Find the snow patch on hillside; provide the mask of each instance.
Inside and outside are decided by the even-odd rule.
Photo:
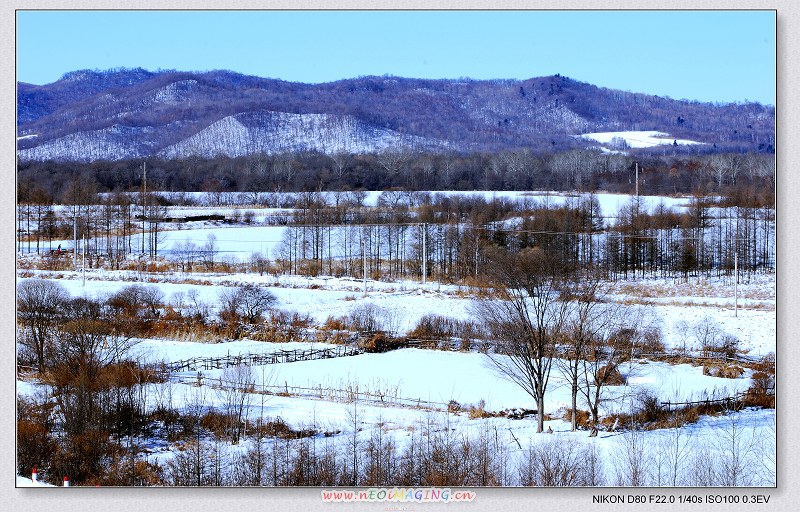
[[[614,146],[623,146],[614,149],[624,149],[624,147],[639,149],[640,148],[648,148],[660,145],[687,145],[704,144],[696,141],[681,139],[677,139],[665,133],[656,131],[620,131],[616,132],[604,132],[586,133],[578,136],[584,139],[593,140],[602,144],[608,144]],[[624,145],[620,143],[624,140]]]
[[[400,148],[426,149],[445,148],[449,146],[447,142],[418,137],[368,125],[351,116],[341,116],[326,114],[297,114],[269,111],[242,113],[224,118],[185,140],[162,150],[160,155],[167,158],[178,158],[194,155],[212,157],[220,154],[235,157],[257,152],[272,153],[303,151],[318,151],[329,154],[340,152],[369,152]]]
[[[199,83],[197,80],[183,80],[171,83],[155,91],[154,92],[149,104],[155,103],[170,104],[178,104],[187,97],[189,93],[195,89]]]
[[[72,160],[82,162],[88,162],[96,160],[116,160],[142,157],[151,154],[155,148],[154,137],[157,129],[153,127],[133,127],[120,124],[115,124],[109,127],[96,130],[77,132],[53,139],[31,148],[22,149],[18,150],[18,156],[21,161],[37,160]]]

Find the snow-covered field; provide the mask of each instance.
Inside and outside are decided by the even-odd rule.
[[[233,204],[248,205],[245,209],[253,213],[252,224],[230,224],[218,221],[196,221],[163,223],[159,237],[159,255],[171,257],[190,241],[199,250],[212,239],[218,255],[245,262],[254,252],[270,258],[278,257],[281,245],[288,228],[282,225],[267,225],[275,222],[276,215],[288,218],[291,209],[272,208],[249,206],[253,194],[229,193],[226,200]],[[481,196],[488,200],[497,197],[528,204],[531,208],[538,205],[553,208],[576,203],[591,196],[587,193],[569,193],[526,191],[471,191],[467,192],[450,191],[432,193],[459,197]],[[184,218],[192,216],[222,215],[229,219],[234,218],[234,213],[243,214],[242,207],[224,206],[176,206],[168,208],[166,215],[171,218]],[[620,209],[631,202],[634,196],[629,194],[597,193],[592,196],[597,199],[601,214],[607,224],[613,225]],[[692,201],[691,197],[639,196],[641,211],[653,211],[662,206],[680,213],[688,209]],[[64,250],[70,251],[74,244],[70,238],[49,242],[45,247],[54,249],[59,246]],[[368,206],[376,206],[381,192],[366,192],[364,204]],[[209,200],[207,193],[187,193],[182,194],[201,204]],[[518,228],[518,219],[510,219],[502,223],[505,229]],[[136,234],[130,237],[131,247],[141,247],[141,238]],[[341,232],[347,228],[334,228],[334,240],[341,238]],[[25,252],[35,251],[35,247],[22,244],[20,251]],[[406,231],[406,246],[413,242],[410,231]],[[106,243],[106,239],[99,239],[100,246]],[[710,216],[716,215],[715,210],[711,209]],[[332,204],[333,200],[330,196],[327,201]],[[31,230],[37,226],[32,223]],[[63,207],[55,209],[61,212]],[[91,247],[93,240],[88,240]]]
[[[619,132],[606,132],[588,133],[580,135],[582,138],[596,141],[603,144],[614,144],[619,141],[623,141],[626,146],[632,148],[648,148],[660,145],[689,145],[702,144],[700,142],[675,138],[665,133],[654,131],[623,131]]]
[[[253,367],[254,381],[277,386],[322,389],[356,388],[385,393],[440,406],[433,409],[362,404],[360,414],[363,431],[357,435],[367,438],[372,428],[383,428],[402,447],[409,428],[430,420],[430,415],[447,419],[458,432],[469,433],[490,427],[502,433],[511,448],[522,439],[517,456],[531,443],[540,442],[533,417],[517,420],[505,418],[469,419],[465,413],[448,414],[446,404],[452,400],[465,407],[482,403],[487,411],[536,407],[529,395],[497,372],[488,356],[478,352],[455,352],[408,348],[385,353]],[[88,272],[85,286],[78,272],[36,272],[36,276],[56,279],[74,296],[104,297],[140,279],[160,288],[168,302],[191,294],[214,309],[221,291],[249,281],[262,284],[278,297],[276,308],[308,315],[320,325],[329,317],[344,317],[367,302],[387,311],[392,330],[404,335],[426,314],[432,312],[455,319],[468,320],[473,316],[469,292],[456,286],[408,281],[388,283],[369,280],[366,298],[360,280],[326,277],[234,275],[192,275],[193,283],[184,283],[181,274],[159,276],[133,272],[95,270]],[[626,302],[631,314],[660,329],[666,347],[697,349],[696,331],[708,323],[740,340],[740,347],[754,357],[776,350],[775,276],[760,275],[740,287],[739,311],[734,311],[733,285],[725,280],[683,283],[651,280],[628,282],[609,297],[613,301]],[[621,369],[627,380],[626,385],[609,387],[602,413],[628,412],[644,389],[664,401],[679,401],[730,396],[749,387],[751,371],[734,380],[703,375],[702,366],[639,360]],[[341,432],[335,438],[345,441],[349,431],[347,420],[352,404],[309,396],[270,396],[262,405],[260,394],[248,411],[249,417],[281,418],[296,429],[312,425],[319,431]],[[244,340],[201,343],[159,339],[140,340],[132,351],[140,359],[159,363],[201,357],[273,352],[288,349],[323,348],[321,343],[276,344]],[[564,439],[586,440],[586,432],[570,433],[568,420],[559,419],[570,402],[569,386],[554,369],[544,409],[553,418],[545,424]],[[725,452],[718,442],[726,417],[709,417],[683,429],[698,449]],[[774,411],[744,410],[737,417],[753,438],[774,447]],[[191,372],[180,375],[186,381],[169,383],[171,404],[179,409],[197,398],[196,375]],[[618,432],[603,432],[592,441],[611,458],[625,438]],[[657,444],[670,436],[668,431],[642,432],[643,437]],[[203,397],[209,406],[220,405],[222,398],[209,388]],[[150,455],[155,461],[170,458],[170,447],[162,446]],[[36,393],[37,386],[19,381],[18,394]],[[209,381],[224,377],[222,369],[202,372]],[[155,390],[149,393],[154,407],[166,392]],[[637,288],[644,292],[640,300],[631,300]],[[772,485],[769,479],[756,481],[752,485]],[[654,290],[671,290],[654,299]]]
[[[544,406],[554,437],[547,438],[535,433],[535,418],[511,419],[504,416],[473,419],[463,410],[473,405],[490,412],[535,408],[535,403],[522,389],[497,372],[491,358],[476,348],[459,352],[408,348],[382,353],[253,367],[254,383],[291,389],[318,389],[320,393],[253,394],[246,414],[251,420],[280,418],[295,429],[312,428],[320,432],[334,432],[329,441],[343,446],[350,435],[366,440],[379,429],[394,439],[399,449],[405,446],[417,426],[434,421],[447,423],[456,433],[473,436],[490,430],[508,447],[510,460],[518,460],[530,446],[555,438],[562,442],[592,443],[605,458],[609,484],[615,484],[610,468],[625,446],[630,433],[606,430],[589,440],[587,431],[572,432],[564,414],[571,397],[566,379],[554,368]],[[56,280],[73,296],[106,297],[134,283],[160,288],[166,302],[179,307],[191,301],[204,304],[212,317],[218,313],[221,294],[249,282],[268,289],[277,298],[276,309],[309,317],[316,328],[331,318],[344,318],[368,304],[380,308],[386,329],[402,337],[430,313],[461,321],[475,320],[474,295],[469,288],[430,281],[424,284],[413,280],[379,281],[359,279],[319,276],[196,273],[155,273],[87,268],[85,275],[76,271],[19,270],[18,280],[33,277]],[[701,348],[700,332],[711,328],[717,336],[735,336],[740,350],[755,359],[777,351],[775,274],[756,274],[739,284],[736,297],[731,278],[641,279],[610,284],[607,303],[622,305],[629,317],[640,319],[641,327],[659,331],[666,350],[681,349],[697,354]],[[621,368],[626,384],[608,387],[600,414],[633,411],[642,392],[672,402],[731,396],[750,387],[751,369],[734,380],[704,375],[702,366],[661,362],[642,357]],[[705,417],[682,428],[640,432],[657,458],[659,447],[683,436],[691,454],[725,458],[735,448],[725,444],[732,429],[743,433],[752,459],[764,469],[748,480],[747,485],[775,485],[775,410],[746,409],[732,416]],[[210,221],[176,224],[164,233],[160,253],[169,256],[175,248],[192,241],[198,248],[212,239],[219,254],[245,261],[254,251],[274,259],[287,229],[281,226],[216,224]],[[321,343],[269,343],[250,340],[199,342],[144,338],[135,345],[131,354],[148,363],[171,362],[198,357],[220,357],[326,347]],[[146,396],[152,408],[169,399],[171,406],[184,411],[201,399],[207,407],[221,407],[225,398],[209,384],[226,377],[224,370],[202,371],[206,385],[197,387],[197,372],[183,372],[166,384],[152,385]],[[359,426],[350,421],[355,403],[327,398],[322,389],[356,389],[403,398],[405,403],[359,403]],[[513,200],[561,204],[581,198],[575,194],[520,192],[468,192],[463,195],[502,196]],[[610,218],[632,198],[628,194],[596,194],[604,216]],[[648,197],[641,199],[650,210],[661,204],[679,211],[689,206],[690,198]],[[230,214],[232,210],[208,206],[172,207],[169,215]],[[163,463],[175,455],[175,447],[164,443],[150,446],[149,459]],[[44,389],[35,382],[17,380],[19,396],[38,394]],[[256,223],[282,210],[254,207]],[[630,139],[630,147],[648,140],[673,142],[655,134],[641,134],[642,142]],[[589,134],[606,143],[620,134]],[[377,205],[379,191],[366,196],[364,204]],[[459,412],[447,411],[451,400],[464,408]],[[37,485],[18,476],[17,486]],[[652,481],[655,486],[671,484],[659,478]],[[244,450],[249,441],[230,450]],[[55,243],[71,248],[70,240]],[[407,406],[416,399],[420,407]]]

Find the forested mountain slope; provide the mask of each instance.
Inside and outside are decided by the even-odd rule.
[[[575,136],[585,133],[627,131],[659,131],[676,140],[696,141],[692,151],[704,153],[720,151],[775,151],[775,108],[754,103],[734,104],[702,103],[601,88],[558,75],[520,80],[433,80],[393,77],[363,77],[322,84],[303,84],[243,75],[229,71],[191,72],[122,69],[107,71],[75,71],[48,85],[17,84],[18,154],[21,160],[50,160],[75,161],[115,160],[156,156],[164,158],[234,156],[304,151],[365,153],[402,149],[468,152],[525,148],[538,152],[597,146],[597,142]]]

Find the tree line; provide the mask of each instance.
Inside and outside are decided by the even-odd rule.
[[[452,282],[479,282],[488,267],[487,255],[493,246],[517,251],[538,246],[559,254],[562,261],[574,267],[601,270],[608,279],[622,279],[638,276],[679,277],[731,274],[735,269],[742,275],[775,270],[775,210],[770,204],[760,204],[750,196],[694,197],[681,212],[660,204],[647,209],[640,198],[633,197],[609,218],[604,218],[597,195],[587,194],[551,204],[546,198],[524,197],[517,200],[477,195],[459,196],[394,189],[382,192],[375,207],[364,206],[364,195],[351,192],[337,193],[305,192],[291,196],[291,211],[265,219],[268,224],[286,226],[275,254],[244,254],[238,259],[220,254],[217,238],[166,244],[163,235],[168,220],[164,197],[156,194],[95,194],[89,186],[71,188],[70,204],[56,208],[44,201],[18,204],[18,251],[46,254],[54,249],[53,240],[77,238],[79,246],[86,248],[87,267],[127,268],[132,257],[161,262],[183,272],[206,271],[240,271],[383,278],[433,279]],[[254,223],[254,212],[236,213],[230,222]],[[52,261],[53,265],[65,264],[64,257]]]
[[[667,149],[664,156],[633,156],[578,149],[553,153],[535,153],[528,149],[490,153],[431,153],[397,150],[366,154],[341,153],[330,156],[315,152],[280,154],[256,154],[242,157],[188,158],[171,160],[147,159],[147,188],[154,191],[253,192],[284,192],[406,189],[411,190],[567,190],[633,193],[638,185],[639,193],[651,195],[690,194],[721,194],[761,204],[774,202],[775,181],[774,155],[751,153],[726,153],[704,156],[682,156]],[[103,193],[139,191],[143,188],[142,160],[98,161],[86,164],[48,161],[19,162],[17,171],[18,201],[29,202],[33,193],[52,202],[65,204],[75,183]]]

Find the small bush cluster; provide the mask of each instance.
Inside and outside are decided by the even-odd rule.
[[[351,312],[348,318],[350,327],[354,330],[365,332],[385,331],[389,330],[388,322],[390,313],[385,309],[370,303],[365,303],[354,308]]]
[[[733,364],[716,363],[714,364],[708,364],[703,366],[703,374],[714,377],[730,379],[736,379],[742,376],[745,370],[740,366]]]
[[[627,381],[616,365],[607,365],[599,368],[597,375],[597,380],[603,382],[607,385],[614,386],[625,385]]]
[[[390,335],[382,331],[380,331],[368,336],[360,345],[363,350],[370,353],[382,353],[401,348],[406,345],[404,339],[391,337]]]
[[[422,317],[414,328],[408,332],[407,336],[412,339],[416,339],[433,342],[436,347],[446,349],[454,347],[453,341],[458,340],[461,350],[468,350],[472,347],[475,338],[479,336],[478,328],[473,322],[458,320],[431,313],[428,313]]]

